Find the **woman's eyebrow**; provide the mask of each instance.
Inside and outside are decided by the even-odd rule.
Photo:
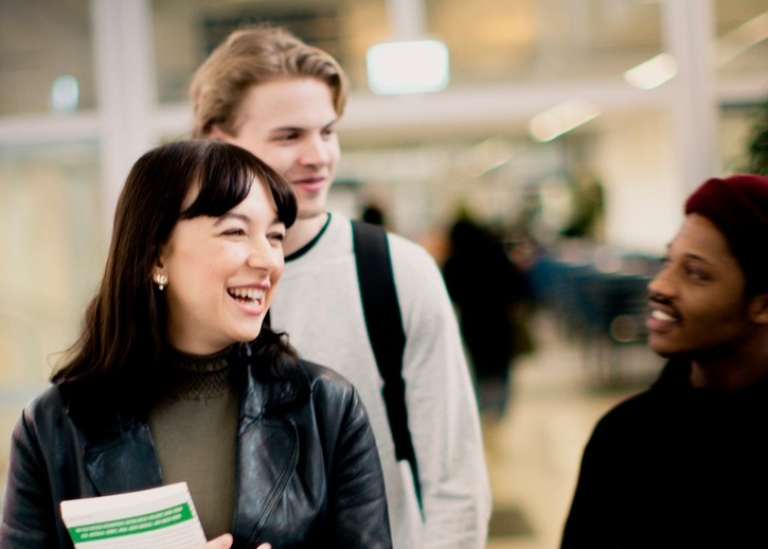
[[[218,225],[227,219],[234,218],[242,221],[248,224],[251,220],[251,217],[245,214],[230,211],[218,217],[214,223],[214,227]],[[280,218],[276,213],[269,223],[274,224],[282,224],[283,222]]]
[[[217,218],[215,222],[214,221],[214,226],[218,225],[227,219],[232,218],[238,219],[243,221],[247,223],[250,221],[250,217],[244,214],[229,211],[225,213]]]

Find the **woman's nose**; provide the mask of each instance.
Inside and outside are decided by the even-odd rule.
[[[265,242],[266,243],[259,243],[251,247],[247,260],[248,267],[259,268],[269,270],[279,268],[284,262],[282,249],[276,248]]]

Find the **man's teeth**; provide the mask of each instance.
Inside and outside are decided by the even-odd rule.
[[[229,292],[233,297],[240,299],[245,299],[253,301],[259,300],[263,298],[265,294],[264,290],[252,288],[237,288],[233,289],[230,289]]]
[[[676,318],[660,310],[654,310],[651,312],[651,316],[656,319],[664,321],[674,321],[675,319]]]

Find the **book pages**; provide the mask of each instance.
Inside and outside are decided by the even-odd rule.
[[[134,549],[138,547],[157,549],[202,549],[207,541],[186,484],[182,482],[156,488],[121,494],[62,501],[60,506],[62,516],[76,549]]]

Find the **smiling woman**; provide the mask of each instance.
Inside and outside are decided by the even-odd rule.
[[[190,189],[182,204],[180,218],[167,240],[161,247],[157,263],[153,269],[155,280],[161,277],[167,282],[168,324],[168,340],[174,348],[196,354],[211,354],[236,341],[244,342],[255,339],[258,335],[284,265],[282,244],[285,236],[286,214],[279,215],[273,197],[268,194],[264,184],[252,184],[245,198],[222,216],[199,215],[191,216],[186,212],[193,207],[200,194],[197,188]],[[203,264],[205,269],[195,268]]]
[[[103,280],[87,311],[81,336],[52,377],[53,386],[26,406],[14,430],[0,536],[0,547],[11,549],[26,547],[72,547],[58,511],[60,501],[128,492],[178,482],[187,482],[211,549],[315,546],[391,548],[388,515],[379,459],[368,418],[355,390],[345,378],[322,366],[299,359],[283,334],[273,332],[263,323],[283,268],[283,238],[296,216],[296,199],[285,180],[252,154],[234,145],[206,140],[174,142],[149,151],[136,162],[127,179],[116,209],[113,234]]]

